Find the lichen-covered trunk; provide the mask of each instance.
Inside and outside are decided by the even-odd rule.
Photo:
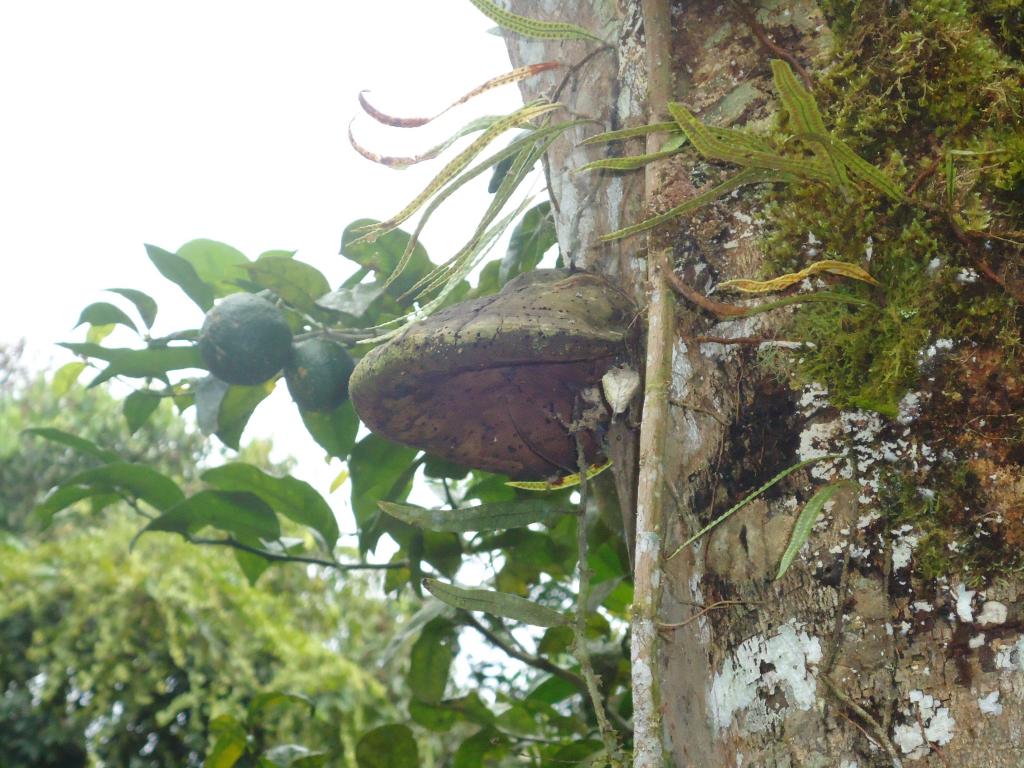
[[[1011,3],[917,1],[868,3],[767,0],[753,4],[690,0],[672,5],[675,97],[709,125],[795,134],[779,116],[769,60],[783,58],[807,78],[833,132],[906,192],[898,203],[852,181],[833,190],[811,183],[745,188],[670,224],[677,277],[701,295],[725,279],[791,272],[823,258],[856,263],[879,279],[879,287],[810,280],[800,289],[848,296],[727,321],[680,300],[672,367],[660,613],[663,640],[659,660],[666,762],[681,766],[1024,766],[1024,495],[1024,378],[1020,364],[1021,222],[1024,163],[1020,10]],[[644,306],[647,287],[645,242],[640,236],[605,244],[598,237],[691,197],[729,170],[686,151],[662,164],[657,192],[644,202],[642,174],[573,173],[574,168],[611,154],[641,154],[643,139],[632,145],[577,146],[600,128],[586,125],[559,139],[547,157],[561,251],[575,265],[609,274]],[[554,94],[573,112],[610,130],[646,123],[646,59],[639,1],[511,0],[516,14],[580,24],[613,44],[603,51],[588,43],[506,37],[514,65],[554,60],[572,66],[526,82],[526,97]],[[774,578],[799,513],[818,489],[844,479],[784,578]],[[692,546],[674,554],[688,536],[784,469],[802,460],[835,452],[848,458],[809,466],[762,494]]]

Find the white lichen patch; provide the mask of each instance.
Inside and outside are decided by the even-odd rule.
[[[922,394],[915,392],[909,392],[903,396],[898,405],[898,414],[897,419],[900,424],[907,425],[913,422],[920,415],[922,408]]]
[[[976,623],[983,625],[999,625],[1006,622],[1008,615],[1008,609],[1006,605],[998,601],[990,600],[984,603],[981,610],[975,618]]]
[[[892,569],[897,570],[908,568],[911,563],[913,552],[920,540],[920,536],[913,532],[913,527],[905,524],[892,532],[893,540],[891,552]]]
[[[1015,643],[998,648],[996,652],[995,665],[997,669],[1012,671],[1019,671],[1024,672],[1024,637],[1019,637]]]
[[[770,636],[759,635],[749,639],[736,648],[715,676],[708,692],[708,705],[715,727],[720,730],[730,727],[739,713],[744,713],[744,727],[751,732],[762,732],[775,726],[785,717],[785,710],[776,703],[769,704],[768,697],[781,692],[788,706],[807,711],[814,705],[816,698],[816,680],[811,669],[821,661],[822,649],[819,639],[810,635],[793,620],[779,627],[777,634]]]
[[[960,620],[964,622],[973,622],[974,618],[973,614],[972,601],[976,593],[976,590],[968,590],[962,583],[957,586],[955,594],[956,604],[956,613]]]
[[[813,382],[804,386],[797,404],[798,409],[804,417],[809,417],[819,410],[828,406],[828,390],[817,382]]]
[[[907,721],[894,727],[893,741],[908,758],[914,760],[924,757],[931,751],[931,744],[941,746],[950,742],[953,738],[956,722],[946,707],[941,705],[940,701],[920,690],[911,690],[909,694],[909,705],[901,709]]]
[[[980,710],[983,714],[997,716],[1001,715],[1003,711],[1003,705],[999,702],[1000,694],[1000,690],[995,690],[985,696],[978,698],[977,702]]]

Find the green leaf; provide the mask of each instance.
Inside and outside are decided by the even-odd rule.
[[[214,289],[200,278],[192,264],[182,257],[153,245],[146,244],[145,248],[150,259],[163,276],[180,287],[204,312],[208,312],[213,306],[215,295]]]
[[[61,486],[86,486],[108,492],[115,492],[139,499],[162,511],[167,511],[184,500],[184,494],[173,480],[147,465],[123,462],[116,462],[75,474],[62,482]]]
[[[462,564],[462,543],[460,537],[452,533],[429,531],[422,531],[423,546],[422,553],[422,559],[430,564],[440,573],[449,578],[453,578]]]
[[[416,527],[437,531],[463,532],[468,531],[490,531],[522,527],[535,522],[549,522],[565,514],[566,510],[545,499],[525,499],[510,502],[486,504],[452,510],[446,509],[428,509],[413,505],[382,501],[377,504],[386,513]]]
[[[235,559],[246,578],[250,586],[254,586],[260,577],[273,563],[266,558],[254,553],[239,549],[233,549]],[[250,546],[254,546],[258,548],[261,543],[257,540],[252,539],[241,542]]]
[[[372,219],[360,219],[349,224],[344,230],[340,254],[364,268],[372,269],[376,273],[377,281],[372,285],[384,285],[388,294],[397,300],[416,282],[430,272],[433,266],[423,245],[418,242],[410,248],[412,235],[402,229],[394,229],[378,237],[372,242],[360,239],[361,232],[367,228],[379,225],[379,221]],[[400,275],[388,284],[387,279],[395,273],[401,263]]]
[[[320,271],[310,265],[292,258],[268,257],[244,266],[252,281],[262,288],[271,290],[288,304],[304,312],[313,313],[317,310],[316,300],[330,292],[330,285]]]
[[[246,747],[246,734],[242,724],[230,715],[220,715],[210,722],[209,726],[212,738],[212,744],[204,763],[204,768],[232,768],[244,754]]]
[[[680,152],[680,148],[675,146],[655,152],[641,155],[606,158],[593,161],[578,168],[573,172],[584,172],[598,170],[621,171],[632,171],[643,167],[651,162],[673,156]]]
[[[349,461],[352,487],[352,507],[360,530],[364,532],[377,510],[377,501],[381,499],[393,499],[397,496],[404,498],[408,482],[402,483],[400,488],[395,487],[411,466],[418,451],[389,441],[371,433],[354,445]]]
[[[81,313],[75,328],[86,323],[96,326],[120,324],[130,328],[137,333],[138,329],[129,316],[117,306],[107,302],[97,302],[87,306]]]
[[[121,461],[121,457],[115,452],[102,448],[95,443],[89,440],[56,428],[35,427],[23,430],[21,434],[40,437],[49,441],[64,445],[70,448],[81,455],[96,459],[101,462],[105,463]]]
[[[545,201],[526,212],[519,224],[513,229],[506,254],[502,260],[499,272],[499,278],[501,285],[521,273],[534,269],[540,262],[546,251],[558,242],[550,202]]]
[[[844,458],[844,454],[826,454],[799,462],[783,470],[769,480],[764,484],[746,496],[720,516],[705,526],[677,548],[667,559],[674,557],[686,547],[726,520],[732,515],[789,475],[803,468],[819,462]]]
[[[411,720],[417,724],[432,731],[441,733],[449,731],[459,717],[458,713],[440,704],[432,703],[425,703],[414,699],[410,701],[408,709]]]
[[[356,746],[356,760],[359,768],[420,768],[420,763],[417,744],[411,730],[406,725],[392,724],[378,727],[362,735]]]
[[[250,464],[235,462],[206,471],[201,476],[204,481],[223,491],[245,491],[260,497],[276,512],[317,532],[323,540],[327,552],[331,552],[336,544],[339,534],[337,522],[329,505],[315,489],[307,483],[292,477],[275,477]]]
[[[464,589],[426,577],[423,581],[424,587],[441,601],[458,609],[472,611],[480,611],[493,615],[537,626],[548,627],[569,624],[569,618],[565,615],[516,595],[484,589]]]
[[[63,397],[77,380],[81,373],[86,367],[86,363],[82,362],[72,362],[64,365],[54,373],[51,383],[51,387],[54,394],[57,398]]]
[[[274,540],[280,536],[279,522],[271,507],[259,497],[251,493],[222,491],[200,491],[150,522],[140,533],[160,531],[188,534],[194,533],[207,525],[234,535],[240,542],[251,539]]]
[[[124,401],[122,408],[129,430],[129,434],[133,434],[140,429],[159,406],[162,398],[158,395],[146,390],[139,390],[129,394]]]
[[[218,430],[220,407],[230,385],[211,374],[198,381],[195,387],[194,401],[196,408],[197,425],[204,436],[213,434]]]
[[[146,327],[150,328],[154,322],[158,309],[156,301],[147,294],[139,290],[127,288],[111,288],[106,291],[120,295],[132,302],[138,312]]]
[[[111,334],[116,327],[116,324],[109,324],[107,325],[91,325],[88,330],[86,336],[86,342],[93,344],[100,344],[105,338]]]
[[[151,348],[145,349],[109,348],[90,343],[63,343],[59,345],[79,355],[108,361],[109,365],[88,386],[93,387],[115,376],[124,376],[132,378],[156,378],[165,379],[168,371],[192,368],[203,369],[204,366],[196,346]]]
[[[372,283],[362,283],[349,287],[342,287],[323,296],[316,300],[317,306],[323,309],[343,314],[355,319],[362,318],[378,298],[386,291],[382,282],[374,282]]]
[[[847,481],[830,484],[818,490],[806,504],[796,520],[789,542],[781,558],[775,580],[781,579],[803,546],[808,540],[819,515],[826,504],[842,487],[850,485]]]
[[[409,673],[406,679],[414,697],[421,702],[431,704],[439,703],[443,697],[451,666],[456,653],[456,636],[455,625],[449,619],[439,618],[432,621],[425,626],[411,649]]]
[[[90,487],[72,486],[58,486],[50,491],[47,495],[32,511],[33,522],[41,530],[46,529],[52,522],[53,518],[57,513],[86,498],[108,495],[106,491]]]
[[[222,297],[238,291],[237,281],[244,280],[246,276],[241,266],[249,263],[248,259],[238,250],[221,242],[205,239],[195,239],[184,244],[177,251],[177,255],[191,264],[200,280],[211,286],[216,297]]]
[[[239,451],[241,436],[252,414],[258,405],[273,391],[276,381],[272,379],[261,384],[249,386],[234,385],[230,386],[224,396],[219,408],[216,435],[226,446]]]
[[[294,693],[273,690],[259,693],[253,698],[248,707],[248,718],[253,723],[263,722],[268,713],[272,713],[279,707],[285,706],[298,705],[308,712],[314,708],[313,702],[305,696]]]
[[[603,43],[603,39],[574,24],[562,22],[547,22],[511,13],[490,0],[469,0],[490,19],[504,28],[524,36],[537,39],[554,40],[583,39]]]
[[[489,753],[498,750],[504,751],[508,740],[496,730],[490,727],[485,727],[461,743],[456,751],[452,764],[452,768],[478,768],[488,764],[485,759]]]
[[[716,186],[689,199],[669,210],[638,223],[601,236],[599,239],[604,242],[615,240],[650,229],[680,216],[688,214],[738,188],[747,184],[762,183],[790,180],[790,178],[775,171],[752,168],[747,168],[735,174]]]
[[[605,132],[592,136],[580,143],[581,146],[618,141],[643,136],[652,133],[680,133],[680,129],[677,123],[673,121],[669,121]]]
[[[346,460],[352,451],[360,424],[350,400],[346,402],[331,412],[300,412],[301,417],[309,433],[318,444],[325,449],[330,456]]]

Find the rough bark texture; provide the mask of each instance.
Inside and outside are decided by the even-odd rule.
[[[660,617],[667,625],[660,666],[667,751],[679,766],[892,766],[1024,766],[1024,587],[1012,572],[970,591],[957,575],[922,587],[908,568],[915,532],[879,524],[879,498],[843,493],[818,524],[811,541],[783,580],[772,581],[800,506],[819,481],[842,468],[826,467],[796,476],[666,563]],[[677,314],[667,461],[669,505],[665,552],[672,552],[688,535],[746,493],[794,462],[815,436],[834,435],[879,453],[887,430],[864,411],[839,413],[778,383],[757,364],[754,345],[698,342],[693,337],[750,337],[772,333],[774,316],[717,322],[684,306]],[[723,126],[751,125],[768,118],[775,109],[768,62],[773,56],[729,3],[694,0],[673,7],[675,72],[686,104],[704,120]],[[608,148],[575,146],[598,129],[584,126],[554,144],[548,162],[561,249],[579,265],[607,273],[643,304],[647,271],[641,238],[600,245],[597,236],[640,219],[642,175],[572,174],[573,169],[606,155]],[[616,49],[594,53],[564,84],[558,96],[576,114],[597,119],[606,130],[645,122],[644,36],[637,1],[512,0],[512,11],[537,18],[569,20],[603,35]],[[746,194],[727,198],[673,227],[676,272],[700,292],[723,279],[756,276],[764,258],[758,236],[750,224],[756,197]],[[803,64],[825,63],[832,36],[817,4],[809,0],[761,2],[755,17],[771,37]],[[555,59],[572,65],[594,51],[587,43],[530,41],[510,35],[507,40],[514,65]],[[695,190],[694,157],[685,155],[662,170],[660,209],[677,203]],[[554,72],[524,84],[526,98],[552,93],[565,74]],[[643,152],[641,141],[623,154]]]

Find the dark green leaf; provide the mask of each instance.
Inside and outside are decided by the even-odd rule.
[[[409,714],[412,721],[423,727],[435,732],[447,732],[458,719],[458,713],[439,704],[429,704],[413,699],[409,704]]]
[[[436,456],[429,455],[425,458],[424,467],[424,475],[429,478],[463,479],[468,475],[470,470],[466,467]]]
[[[392,724],[378,727],[362,735],[356,746],[356,758],[359,768],[420,768],[417,744],[410,729],[403,724]]]
[[[427,562],[443,575],[452,579],[461,566],[462,562],[462,543],[460,538],[453,533],[429,531],[422,531],[423,544],[422,559]]]
[[[409,673],[406,679],[415,698],[424,703],[435,704],[441,701],[447,684],[450,668],[456,653],[456,639],[455,626],[449,619],[439,618],[432,621],[425,626],[411,649]]]
[[[452,764],[453,768],[479,768],[487,764],[485,759],[490,752],[497,750],[504,750],[508,740],[493,728],[485,727],[464,741],[456,751]]]
[[[141,532],[162,531],[186,534],[195,532],[208,525],[232,534],[241,541],[253,539],[274,540],[280,536],[279,522],[271,507],[259,497],[251,493],[220,491],[201,491],[182,502],[148,524]]]
[[[87,306],[81,313],[75,327],[88,323],[95,326],[118,324],[128,327],[137,332],[138,330],[131,318],[122,310],[113,304],[106,302],[97,302]]]
[[[563,653],[567,653],[572,646],[574,636],[574,632],[572,628],[568,626],[555,626],[547,629],[539,643],[537,649],[539,654],[547,657],[556,656]]]
[[[24,429],[21,434],[41,437],[47,440],[61,444],[73,449],[76,453],[93,458],[105,463],[121,461],[121,457],[115,452],[102,448],[93,442],[56,428],[37,428]]]
[[[146,244],[145,248],[150,259],[164,277],[178,285],[205,313],[212,308],[215,296],[214,289],[200,278],[192,264],[182,257],[155,246]]]
[[[546,522],[556,519],[566,512],[565,508],[545,499],[534,498],[507,502],[501,502],[457,509],[428,509],[413,505],[379,501],[378,506],[385,512],[411,525],[435,531],[463,532],[470,531],[490,531],[522,527],[535,522]]]
[[[191,264],[200,279],[212,287],[217,298],[239,291],[236,281],[244,279],[246,275],[241,266],[250,262],[239,250],[220,242],[206,239],[196,239],[184,244],[178,250],[176,254]]]
[[[138,312],[146,327],[150,328],[154,322],[158,309],[156,301],[147,294],[139,290],[127,288],[114,288],[106,290],[122,296],[132,302]]]
[[[308,313],[313,312],[317,309],[316,300],[330,292],[330,287],[325,277],[316,268],[292,258],[274,257],[266,257],[247,265],[245,269],[251,280],[261,287],[270,290],[291,306]]]
[[[63,481],[62,486],[87,486],[110,492],[118,492],[144,501],[159,510],[167,511],[185,499],[184,494],[173,480],[147,465],[122,462],[116,462],[75,474]]]
[[[326,450],[329,455],[342,459],[347,459],[353,448],[359,424],[358,418],[350,401],[347,401],[331,412],[301,412],[301,416],[307,430],[317,443]]]
[[[331,756],[329,753],[317,752],[315,753],[305,746],[294,744],[285,744],[276,746],[266,751],[261,758],[261,763],[265,763],[268,767],[279,768],[319,768],[326,765]]]
[[[557,237],[550,202],[543,202],[526,212],[520,222],[512,232],[507,252],[500,265],[499,278],[501,285],[521,273],[531,270],[539,264],[544,254],[549,248],[557,243]]]
[[[549,676],[542,679],[527,696],[527,700],[552,705],[559,703],[579,693],[578,689],[571,683],[559,677]]]
[[[162,398],[158,395],[145,390],[131,392],[126,398],[123,404],[123,413],[126,419],[130,435],[134,434],[149,418],[159,406]]]
[[[360,531],[366,528],[377,510],[376,501],[384,499],[404,498],[409,482],[399,483],[413,462],[418,450],[391,442],[371,433],[353,446],[349,463],[352,485],[352,506]],[[362,546],[370,546],[364,542]]]
[[[493,615],[537,626],[549,627],[567,624],[570,618],[563,614],[516,595],[484,589],[464,589],[426,577],[423,582],[424,587],[436,597],[447,604],[459,609],[471,611],[480,611]]]
[[[260,576],[272,565],[272,561],[259,555],[240,549],[234,549],[234,555],[237,563],[245,576],[250,586],[254,586],[257,582]],[[242,542],[251,546],[259,547],[259,541],[250,540]]]
[[[231,463],[207,471],[201,476],[204,481],[223,491],[245,491],[257,495],[276,512],[302,525],[310,527],[320,535],[328,552],[333,550],[339,535],[338,526],[332,510],[326,501],[307,483],[292,477],[275,477],[250,464],[242,463]]]

